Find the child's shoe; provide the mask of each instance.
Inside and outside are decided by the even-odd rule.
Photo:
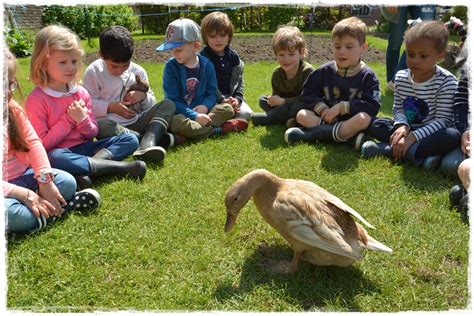
[[[423,169],[428,172],[433,172],[439,169],[442,160],[442,156],[438,155],[434,156],[429,156],[425,158],[422,164]]]
[[[287,129],[298,126],[298,124],[295,118],[291,118],[287,120],[285,125]]]
[[[456,185],[452,187],[449,193],[449,197],[450,203],[452,207],[457,206],[459,206],[461,200],[465,194],[465,191],[462,185]]]
[[[226,134],[232,132],[237,132],[244,131],[246,130],[248,126],[248,122],[246,120],[242,119],[234,118],[236,119],[231,119],[225,122],[222,126],[222,134]]]
[[[177,134],[165,132],[167,133],[163,134],[159,141],[158,145],[164,148],[169,148],[175,146],[181,145],[182,144],[186,141],[185,137],[180,134]]]
[[[461,220],[466,223],[469,223],[469,194],[465,194],[460,201],[459,206],[459,211],[461,216]]]
[[[367,141],[361,145],[361,155],[365,158],[369,158],[377,156],[386,156],[390,157],[391,155],[391,148],[389,144],[387,143],[377,143],[373,141]]]
[[[357,151],[361,150],[362,144],[363,144],[368,141],[368,137],[365,133],[361,132],[358,133],[358,134],[348,140],[347,141],[346,143],[351,147],[356,149]]]
[[[259,112],[257,113],[252,113],[251,115],[251,119],[254,126],[269,125],[270,123],[267,115],[268,114]]]
[[[91,188],[92,186],[92,181],[90,177],[86,175],[77,175],[73,177],[75,178],[78,190],[82,190],[84,189]]]
[[[132,155],[133,158],[136,159],[154,162],[158,162],[163,161],[166,155],[166,150],[160,146],[151,146],[146,148],[136,150]]]
[[[284,139],[286,143],[290,144],[294,144],[297,143],[301,141],[307,141],[308,137],[303,129],[301,128],[296,127],[292,127],[292,128],[287,129],[284,135]]]
[[[89,210],[94,209],[100,206],[101,202],[101,198],[99,193],[92,189],[86,189],[81,191],[76,192],[71,200],[64,209],[65,213],[73,211],[79,211],[81,212]]]

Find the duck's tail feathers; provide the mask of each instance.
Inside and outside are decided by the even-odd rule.
[[[392,253],[393,251],[391,248],[385,245],[371,237],[367,235],[368,238],[367,243],[367,249],[377,251],[381,251],[389,253]]]

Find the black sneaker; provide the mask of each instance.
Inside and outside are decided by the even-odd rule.
[[[79,211],[81,212],[90,210],[99,207],[101,203],[101,199],[100,194],[96,191],[92,189],[87,189],[80,191],[76,192],[73,197],[68,203],[66,207],[63,208],[65,213],[73,211]]]

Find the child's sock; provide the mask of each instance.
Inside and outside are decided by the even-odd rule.
[[[213,133],[214,135],[218,135],[222,134],[222,127],[214,127],[213,129]]]

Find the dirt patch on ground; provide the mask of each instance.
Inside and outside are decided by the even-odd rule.
[[[244,63],[251,63],[263,61],[274,62],[275,58],[271,44],[272,34],[259,36],[233,36],[232,46],[240,56]],[[317,35],[306,35],[305,37],[308,49],[307,61],[313,64],[321,64],[332,59],[331,38]],[[158,40],[141,40],[135,42],[135,49],[133,59],[136,63],[149,62],[153,62],[157,63],[164,62],[171,56],[170,52],[156,52],[155,49],[163,42]],[[370,47],[363,59],[367,63],[374,62],[385,63],[385,53]],[[86,55],[86,61],[88,65],[97,58],[96,52]]]

